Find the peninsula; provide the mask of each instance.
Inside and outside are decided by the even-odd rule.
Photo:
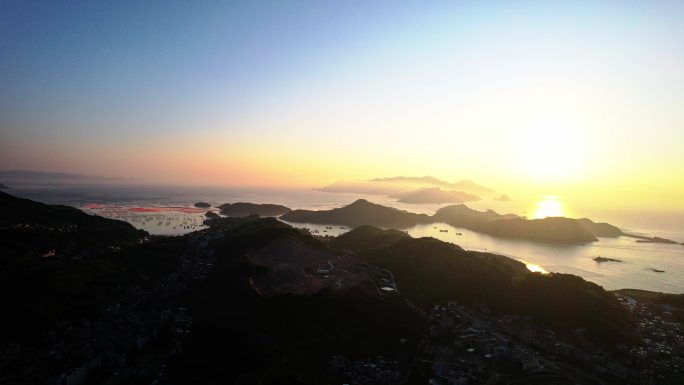
[[[592,259],[598,263],[609,262],[622,262],[622,260],[611,258],[598,256]]]

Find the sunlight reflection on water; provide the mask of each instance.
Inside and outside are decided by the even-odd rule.
[[[517,260],[525,264],[527,269],[532,272],[538,272],[544,274],[548,274],[549,272],[539,265],[537,264],[531,263],[527,261],[522,259]]]

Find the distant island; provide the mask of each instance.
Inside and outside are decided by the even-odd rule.
[[[218,206],[222,215],[236,217],[243,217],[253,215],[264,216],[279,216],[289,212],[292,210],[286,206],[275,204],[259,204],[244,202],[239,202],[237,203],[228,203]]]
[[[0,183],[0,189],[9,189],[9,187],[2,183]]]
[[[194,204],[195,207],[200,208],[210,208],[211,206],[211,204],[204,202],[198,202]]]
[[[409,203],[459,203],[482,200],[479,196],[461,191],[445,191],[438,187],[433,187],[429,188],[422,188],[411,192],[399,194],[393,197],[398,198],[398,202]]]
[[[513,200],[507,194],[503,194],[497,198],[493,199],[497,201],[508,202]]]
[[[117,177],[97,176],[70,173],[24,170],[0,170],[0,179],[9,181],[28,182],[63,182],[76,181],[80,182],[97,181],[125,181],[126,179]]]
[[[609,262],[622,262],[621,260],[612,258],[598,256],[592,259],[598,263]]]
[[[375,195],[385,195],[405,203],[460,203],[479,200],[483,198],[491,199],[502,196],[495,191],[469,180],[464,180],[454,183],[447,182],[430,176],[414,177],[399,176],[357,181],[339,181],[316,190],[325,192],[366,194]]]
[[[216,219],[220,218],[220,215],[212,211],[207,211],[205,214],[205,216],[209,219]]]

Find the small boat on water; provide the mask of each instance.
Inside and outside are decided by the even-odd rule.
[[[449,231],[446,229],[441,229],[438,231],[446,233],[447,232]]]

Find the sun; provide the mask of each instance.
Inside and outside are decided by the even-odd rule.
[[[578,129],[559,119],[540,121],[522,128],[516,133],[517,141],[517,155],[518,167],[527,177],[539,182],[559,182],[571,179],[578,175],[581,171],[584,160],[581,136]]]
[[[557,196],[542,196],[540,201],[537,202],[535,209],[533,213],[533,218],[538,219],[550,217],[560,217],[565,215],[561,202]]]

